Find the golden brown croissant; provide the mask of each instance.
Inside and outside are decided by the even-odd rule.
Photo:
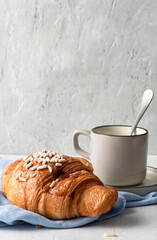
[[[10,203],[20,207],[37,213],[52,219],[67,219],[82,216],[98,216],[110,210],[116,201],[117,199],[117,190],[113,188],[105,187],[96,175],[94,175],[92,165],[86,160],[82,158],[72,157],[58,154],[58,153],[50,151],[42,150],[42,152],[38,152],[28,156],[28,157],[19,159],[12,163],[6,166],[2,174],[2,187],[3,191]]]

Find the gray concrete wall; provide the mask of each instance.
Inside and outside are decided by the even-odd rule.
[[[131,124],[136,116],[143,92],[147,88],[153,88],[155,95],[153,102],[140,124],[149,130],[150,134],[149,141],[149,154],[157,154],[157,0],[63,0],[0,0],[0,137],[0,153],[27,154],[44,148],[56,150],[62,153],[74,154],[71,142],[71,137],[74,130],[79,128],[90,129],[98,125],[107,124]],[[87,139],[83,138],[81,144],[88,148]]]

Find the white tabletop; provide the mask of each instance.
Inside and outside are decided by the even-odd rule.
[[[131,240],[135,239],[142,240],[157,240],[157,205],[152,205],[150,206],[127,208],[125,209],[122,214],[107,220],[100,222],[96,222],[86,225],[86,226],[73,229],[59,229],[61,230],[43,228],[37,229],[33,226],[27,224],[19,226],[15,226],[1,227],[0,230],[0,240],[35,240],[62,240],[60,239],[69,240],[85,240],[90,239],[88,240],[114,239],[113,237],[107,238],[106,236],[104,239],[104,233],[109,233],[113,232],[117,235],[116,239],[125,240]],[[148,156],[148,165],[151,166],[157,167],[157,156]],[[20,156],[4,156],[10,159],[16,159]]]

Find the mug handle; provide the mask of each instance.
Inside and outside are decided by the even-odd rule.
[[[87,130],[76,130],[73,134],[73,146],[76,152],[77,153],[82,156],[90,160],[90,153],[89,153],[84,150],[79,146],[79,142],[78,139],[79,135],[84,135],[89,137],[90,139],[91,137],[91,132]]]

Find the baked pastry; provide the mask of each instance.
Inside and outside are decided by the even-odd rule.
[[[56,152],[42,150],[41,152],[37,152],[24,158],[19,159],[14,162],[7,165],[3,171],[1,178],[2,182],[2,188],[3,192],[11,204],[15,205],[20,207],[37,213],[51,219],[67,219],[82,216],[98,216],[110,210],[116,201],[118,196],[117,190],[113,188],[105,187],[96,175],[94,175],[92,166],[86,159],[61,155]]]

